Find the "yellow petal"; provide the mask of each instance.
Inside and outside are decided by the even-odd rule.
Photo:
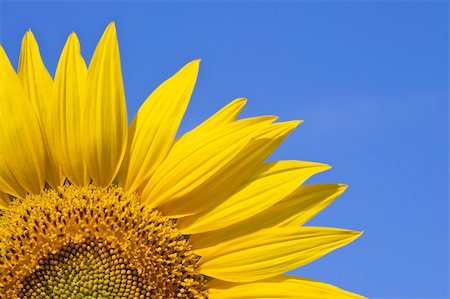
[[[84,135],[83,152],[89,175],[97,186],[107,186],[113,181],[118,171],[126,150],[128,125],[127,122],[127,115],[118,44],[116,36],[116,31],[114,23],[111,23],[105,31],[93,55],[88,71],[87,94],[87,98],[85,111],[87,120],[85,124]]]
[[[205,187],[221,175],[221,172],[224,168],[248,143],[256,132],[267,126],[273,121],[273,117],[260,117],[238,121],[205,134],[198,135],[194,134],[181,137],[174,145],[166,158],[157,170],[145,188],[142,195],[143,199],[146,200],[149,207],[158,207],[163,204],[180,199],[197,189],[201,187]],[[192,206],[192,209],[201,208]]]
[[[274,206],[267,212],[277,216],[276,217],[283,220],[278,223],[277,226],[287,226],[291,225],[296,226],[301,226],[330,204],[347,189],[347,185],[341,184],[313,184],[311,185],[303,186],[297,189],[297,190]]]
[[[9,209],[10,199],[8,194],[0,191],[0,209],[6,210],[4,209]]]
[[[119,179],[120,185],[126,190],[132,192],[136,190],[151,177],[169,151],[172,145],[180,123],[184,114],[193,90],[196,81],[199,65],[199,59],[189,63],[172,77],[163,83],[149,96],[136,115],[130,127],[129,132],[128,149],[121,169],[119,173]]]
[[[38,119],[36,113],[22,88],[21,84],[2,47],[0,47],[0,124],[0,150],[7,166],[27,192],[36,194],[40,193],[44,186],[45,178],[45,149]]]
[[[31,31],[28,31],[23,38],[19,62],[18,73],[19,80],[21,81],[23,88],[37,113],[40,122],[42,134],[44,138],[44,143],[46,150],[46,181],[53,187],[60,185],[64,179],[58,163],[51,153],[48,139],[51,138],[51,132],[54,125],[52,115],[52,79],[45,66],[42,61],[37,43]]]
[[[253,216],[242,221],[215,231],[208,232],[192,235],[189,240],[198,255],[206,255],[217,245],[246,235],[264,229],[273,227],[290,226],[298,226],[302,225],[331,203],[346,189],[346,185],[332,184],[314,184],[310,185],[301,186],[295,191],[272,206]]]
[[[208,285],[208,298],[211,299],[274,299],[359,299],[364,299],[365,297],[346,291],[334,286],[321,282],[298,277],[283,275],[260,281],[250,283],[240,284],[225,282],[216,280],[212,280]]]
[[[195,134],[201,134],[207,131],[214,130],[218,126],[224,125],[234,121],[237,117],[243,108],[247,101],[245,98],[237,98],[228,104],[212,116],[198,126],[194,129]],[[188,134],[191,132],[187,133]]]
[[[26,192],[20,183],[16,178],[9,168],[1,152],[0,153],[0,191],[4,193],[10,194],[17,197],[25,197],[26,193]]]
[[[194,234],[223,228],[251,217],[266,209],[282,199],[291,193],[301,184],[314,174],[330,168],[328,165],[318,163],[298,161],[280,161],[266,164],[262,166],[259,172],[256,176],[251,178],[235,193],[219,205],[193,216],[180,219],[177,223],[177,227],[185,234]]]
[[[209,255],[203,256],[200,262],[200,270],[202,274],[230,282],[250,282],[273,277],[306,264],[330,252],[351,242],[359,236],[359,232],[333,228],[307,227],[297,228],[293,227],[266,229],[237,239],[232,242],[225,243],[217,246]]]
[[[59,60],[55,76],[53,95],[55,106],[53,110],[54,115],[53,119],[55,124],[53,128],[53,136],[49,143],[52,145],[53,152],[59,162],[64,173],[71,183],[78,185],[86,185],[90,181],[83,157],[83,145],[85,142],[83,134],[83,123],[87,123],[87,118],[84,112],[86,105],[86,92],[87,68],[80,52],[80,45],[76,35],[73,32],[68,38]]]
[[[40,120],[47,126],[48,119],[47,118],[50,114],[49,108],[51,107],[50,97],[52,89],[52,79],[50,75],[42,61],[38,45],[32,32],[31,31],[27,31],[22,40],[18,71],[18,76],[27,95],[33,106],[38,112],[41,117]]]
[[[159,207],[166,215],[184,215],[196,213],[216,206],[234,193],[245,183],[260,170],[261,165],[286,137],[299,123],[299,121],[286,122],[273,124],[258,132],[253,138],[221,171],[221,175],[216,177],[214,181],[209,182],[208,184],[198,188],[187,196],[173,201]]]

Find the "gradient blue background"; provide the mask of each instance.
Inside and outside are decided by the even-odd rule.
[[[89,61],[98,39],[109,21],[114,20],[118,29],[127,99],[131,118],[148,93],[185,63],[199,57],[203,59],[198,83],[181,129],[182,133],[193,127],[233,98],[244,96],[250,99],[243,115],[277,114],[284,120],[301,118],[306,121],[288,139],[271,159],[299,159],[327,162],[335,168],[314,178],[309,182],[338,182],[350,184],[348,191],[309,224],[350,228],[365,231],[364,235],[354,243],[294,272],[296,274],[328,282],[373,298],[448,298],[449,265],[448,222],[449,143],[448,138],[448,53],[448,5],[446,1],[350,2],[106,2],[82,2],[2,1],[1,6],[1,41],[13,63],[17,65],[21,36],[31,27],[40,44],[42,55],[50,71],[54,73],[59,54],[69,33],[75,31],[81,40],[83,53]]]

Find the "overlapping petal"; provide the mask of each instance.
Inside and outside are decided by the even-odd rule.
[[[196,192],[209,188],[209,183],[213,182],[223,174],[223,169],[232,161],[238,158],[242,151],[259,131],[267,127],[275,119],[271,117],[257,117],[234,122],[228,125],[219,127],[211,132],[203,134],[192,134],[181,137],[174,145],[166,158],[157,170],[143,191],[142,198],[148,203],[149,207],[159,207],[165,204],[182,200],[192,192]],[[196,205],[192,204],[189,210],[181,215],[176,215],[169,210],[164,211],[168,216],[177,217],[195,213],[203,209],[202,205]]]
[[[338,197],[346,189],[346,185],[334,184],[314,184],[301,186],[295,191],[273,205],[261,212],[244,220],[218,230],[211,231],[192,235],[189,239],[189,243],[194,247],[196,253],[200,255],[205,255],[212,250],[214,250],[214,246],[264,229],[269,229],[273,227],[293,226],[297,227],[303,224],[308,220],[326,207]]]
[[[318,213],[324,209],[330,204],[347,189],[347,185],[343,184],[313,184],[311,185],[303,186],[299,188],[289,196],[266,211],[280,220],[278,224],[274,225],[278,227],[283,226],[298,226],[302,225],[312,218]]]
[[[264,230],[238,238],[230,242],[217,245],[208,255],[203,256],[200,262],[200,270],[202,274],[230,282],[250,282],[273,277],[306,264],[332,251],[349,243],[358,237],[361,233],[353,231],[333,228],[305,227],[300,228],[292,227],[283,227]]]
[[[36,111],[32,105],[23,89],[18,77],[10,63],[8,58],[2,47],[0,47],[0,83],[0,151],[5,165],[24,189],[28,192],[36,194],[40,193],[44,187],[45,177],[46,154],[39,122]],[[8,173],[4,168],[2,175]]]
[[[83,135],[84,140],[83,145],[83,154],[89,175],[97,186],[107,186],[115,179],[126,150],[128,125],[125,98],[120,61],[120,57],[115,26],[112,22],[105,31],[94,53],[88,69],[87,90],[87,97],[85,111],[87,120],[84,124]]]
[[[9,168],[3,155],[0,150],[0,190],[6,194],[10,194],[17,197],[25,197],[26,191],[21,184],[16,178],[13,172]]]
[[[64,177],[56,159],[51,153],[48,139],[52,137],[52,128],[54,125],[52,121],[52,107],[54,104],[52,100],[52,79],[41,58],[38,45],[32,32],[28,31],[23,37],[18,70],[18,76],[25,92],[37,113],[41,127],[42,135],[46,152],[45,162],[46,180],[52,187],[57,187],[63,182]]]
[[[220,126],[233,122],[237,117],[245,105],[247,101],[245,98],[237,98],[229,103],[212,116],[198,126],[192,131],[185,134],[184,136],[189,136],[187,135],[194,134],[201,135],[211,130],[213,130]]]
[[[65,175],[66,175],[70,182],[77,185],[87,185],[90,180],[83,157],[83,145],[85,141],[83,133],[83,124],[88,121],[87,116],[84,112],[86,105],[87,98],[86,94],[87,72],[87,68],[80,52],[80,45],[76,35],[73,32],[69,37],[62,52],[55,75],[53,94],[54,103],[53,116],[53,121],[55,125],[53,128],[53,137],[50,141],[54,154],[57,158]]]
[[[269,229],[273,227],[278,227],[289,226],[298,227],[304,223],[326,207],[345,191],[347,185],[335,184],[312,184],[301,186],[295,191],[273,205],[259,213],[242,221],[218,230],[192,235],[189,240],[191,245],[193,246],[197,254],[202,255],[208,254],[217,244],[228,242],[240,237],[265,229]]]
[[[250,178],[241,189],[237,191],[222,203],[210,209],[198,214],[188,217],[180,219],[177,224],[182,231],[187,234],[193,234],[220,229],[244,220],[253,216],[264,210],[293,192],[297,187],[314,174],[329,169],[328,165],[318,163],[298,161],[279,161],[262,165],[256,175]]]
[[[365,297],[349,292],[328,284],[299,277],[287,276],[284,275],[260,281],[242,284],[231,283],[222,281],[214,280],[209,283],[209,299],[262,299],[260,298],[269,299],[348,299],[364,299]]]
[[[160,85],[146,100],[137,113],[130,126],[127,152],[119,174],[119,179],[120,185],[130,192],[136,191],[140,187],[148,180],[158,167],[169,151],[173,143],[179,125],[186,109],[196,81],[199,65],[199,59],[189,63],[185,66],[175,75]]]
[[[168,215],[184,215],[198,213],[205,211],[217,206],[236,192],[245,184],[248,184],[250,178],[258,174],[261,170],[262,164],[267,158],[299,123],[298,121],[285,122],[272,124],[254,133],[252,138],[234,158],[221,169],[220,174],[213,180],[191,192],[178,200],[170,202],[159,207],[163,211]],[[191,132],[193,135],[197,132]]]

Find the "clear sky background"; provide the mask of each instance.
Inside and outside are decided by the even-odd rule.
[[[304,119],[304,123],[292,134],[271,159],[296,159],[318,161],[332,164],[334,168],[308,181],[349,183],[350,189],[309,224],[365,230],[365,234],[352,244],[294,272],[299,275],[328,282],[373,298],[448,298],[449,264],[448,184],[449,180],[449,121],[448,90],[449,52],[448,1],[330,1],[318,2],[298,1],[280,2],[206,1],[164,2],[118,1],[110,2],[2,1],[0,39],[13,63],[17,66],[21,37],[28,28],[32,29],[40,44],[43,58],[52,74],[67,36],[73,30],[79,35],[85,58],[89,61],[101,33],[111,20],[116,21],[121,51],[124,79],[130,119],[151,90],[190,60],[197,58],[203,59],[196,89],[181,128],[182,133],[192,128],[235,97],[246,97],[250,100],[242,115],[276,114],[283,120]]]

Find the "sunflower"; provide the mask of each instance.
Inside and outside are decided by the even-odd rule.
[[[88,68],[80,53],[80,46],[76,34],[70,34],[63,50],[53,80],[43,64],[36,41],[30,30],[24,35],[17,74],[0,47],[0,250],[0,298],[199,298],[222,299],[257,298],[359,298],[363,297],[321,282],[285,275],[288,271],[306,264],[356,239],[361,233],[342,229],[302,226],[305,222],[327,206],[346,189],[342,184],[314,184],[301,186],[310,176],[330,168],[325,164],[292,160],[264,162],[300,121],[276,122],[274,115],[236,119],[247,100],[237,98],[194,129],[178,138],[176,134],[194,87],[200,60],[190,62],[151,93],[128,126],[128,121],[115,26],[112,22],[103,33]]]

